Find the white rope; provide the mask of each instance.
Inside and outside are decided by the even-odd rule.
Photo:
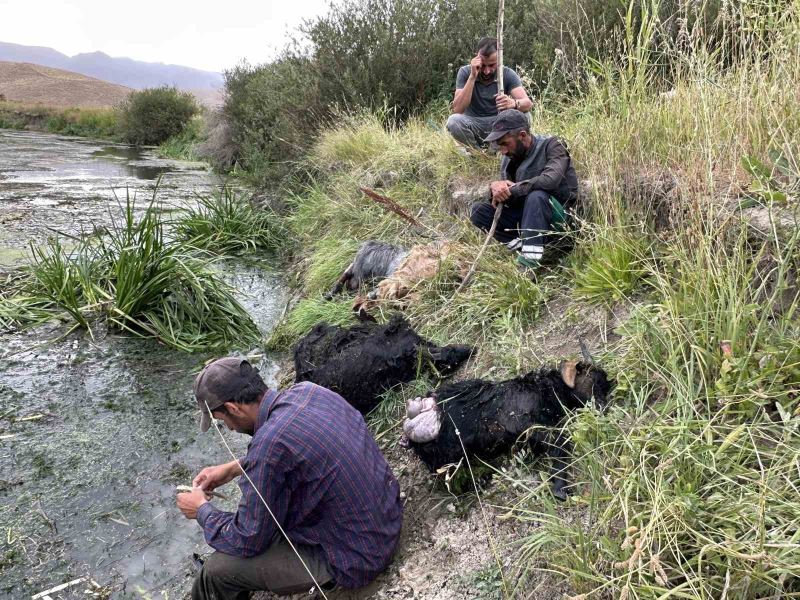
[[[325,600],[328,600],[327,596],[307,565],[277,519],[266,501],[246,472],[238,459],[231,449],[217,423],[217,421],[206,401],[204,401],[205,406],[209,414],[212,423],[220,436],[225,447],[239,467],[242,474],[250,484],[260,500],[261,500],[280,532],[286,540],[308,574],[316,587],[309,590],[309,596],[316,590],[320,593]]]

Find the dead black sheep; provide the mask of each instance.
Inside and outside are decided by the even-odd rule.
[[[470,356],[472,349],[467,346],[457,345],[438,347],[420,337],[402,317],[396,316],[386,324],[364,323],[345,329],[323,323],[318,325],[299,342],[294,352],[296,382],[309,381],[335,391],[362,413],[367,413],[379,403],[381,394],[399,383],[411,381],[417,377],[418,367],[427,368],[431,363],[440,374],[449,374]]]
[[[524,432],[535,426],[543,427],[531,431],[529,441],[535,453],[548,455],[552,460],[552,483],[554,495],[562,500],[566,498],[567,475],[570,447],[568,440],[557,431],[568,412],[583,406],[593,398],[600,407],[605,406],[612,385],[605,372],[589,364],[571,361],[562,363],[561,370],[544,370],[506,381],[494,382],[476,379],[444,384],[432,394],[435,402],[417,401],[418,407],[409,413],[404,429],[414,451],[432,472],[449,463],[457,463],[464,455],[457,430],[468,455],[486,459],[494,458],[508,452]],[[414,431],[415,422],[420,425],[420,431]]]

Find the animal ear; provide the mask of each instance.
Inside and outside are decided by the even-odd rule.
[[[560,366],[560,373],[564,382],[569,388],[574,389],[577,372],[578,361],[563,361]]]

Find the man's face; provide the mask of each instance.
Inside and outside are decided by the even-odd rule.
[[[504,156],[508,156],[511,158],[521,158],[525,153],[526,149],[524,143],[525,131],[521,132],[512,132],[507,134],[498,140],[497,143],[499,150]]]
[[[482,63],[480,71],[480,77],[482,81],[486,82],[495,80],[497,68],[497,52],[494,52],[488,55],[481,54]]]
[[[229,430],[250,435],[254,435],[254,428],[250,420],[243,416],[230,411],[224,406],[214,410],[213,409],[212,414],[215,419],[223,421]]]

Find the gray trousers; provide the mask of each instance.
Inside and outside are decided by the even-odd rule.
[[[446,125],[447,130],[455,140],[463,144],[475,147],[480,147],[484,146],[484,140],[489,134],[497,116],[479,117],[467,116],[463,114],[452,114],[448,119]]]
[[[195,579],[192,590],[192,600],[248,600],[251,591],[267,590],[280,595],[288,595],[309,591],[315,584],[285,539],[276,537],[270,547],[263,554],[249,558],[236,557],[219,552],[213,553],[206,561]],[[326,589],[333,586],[334,582],[321,549],[295,545],[298,551],[319,585]]]

